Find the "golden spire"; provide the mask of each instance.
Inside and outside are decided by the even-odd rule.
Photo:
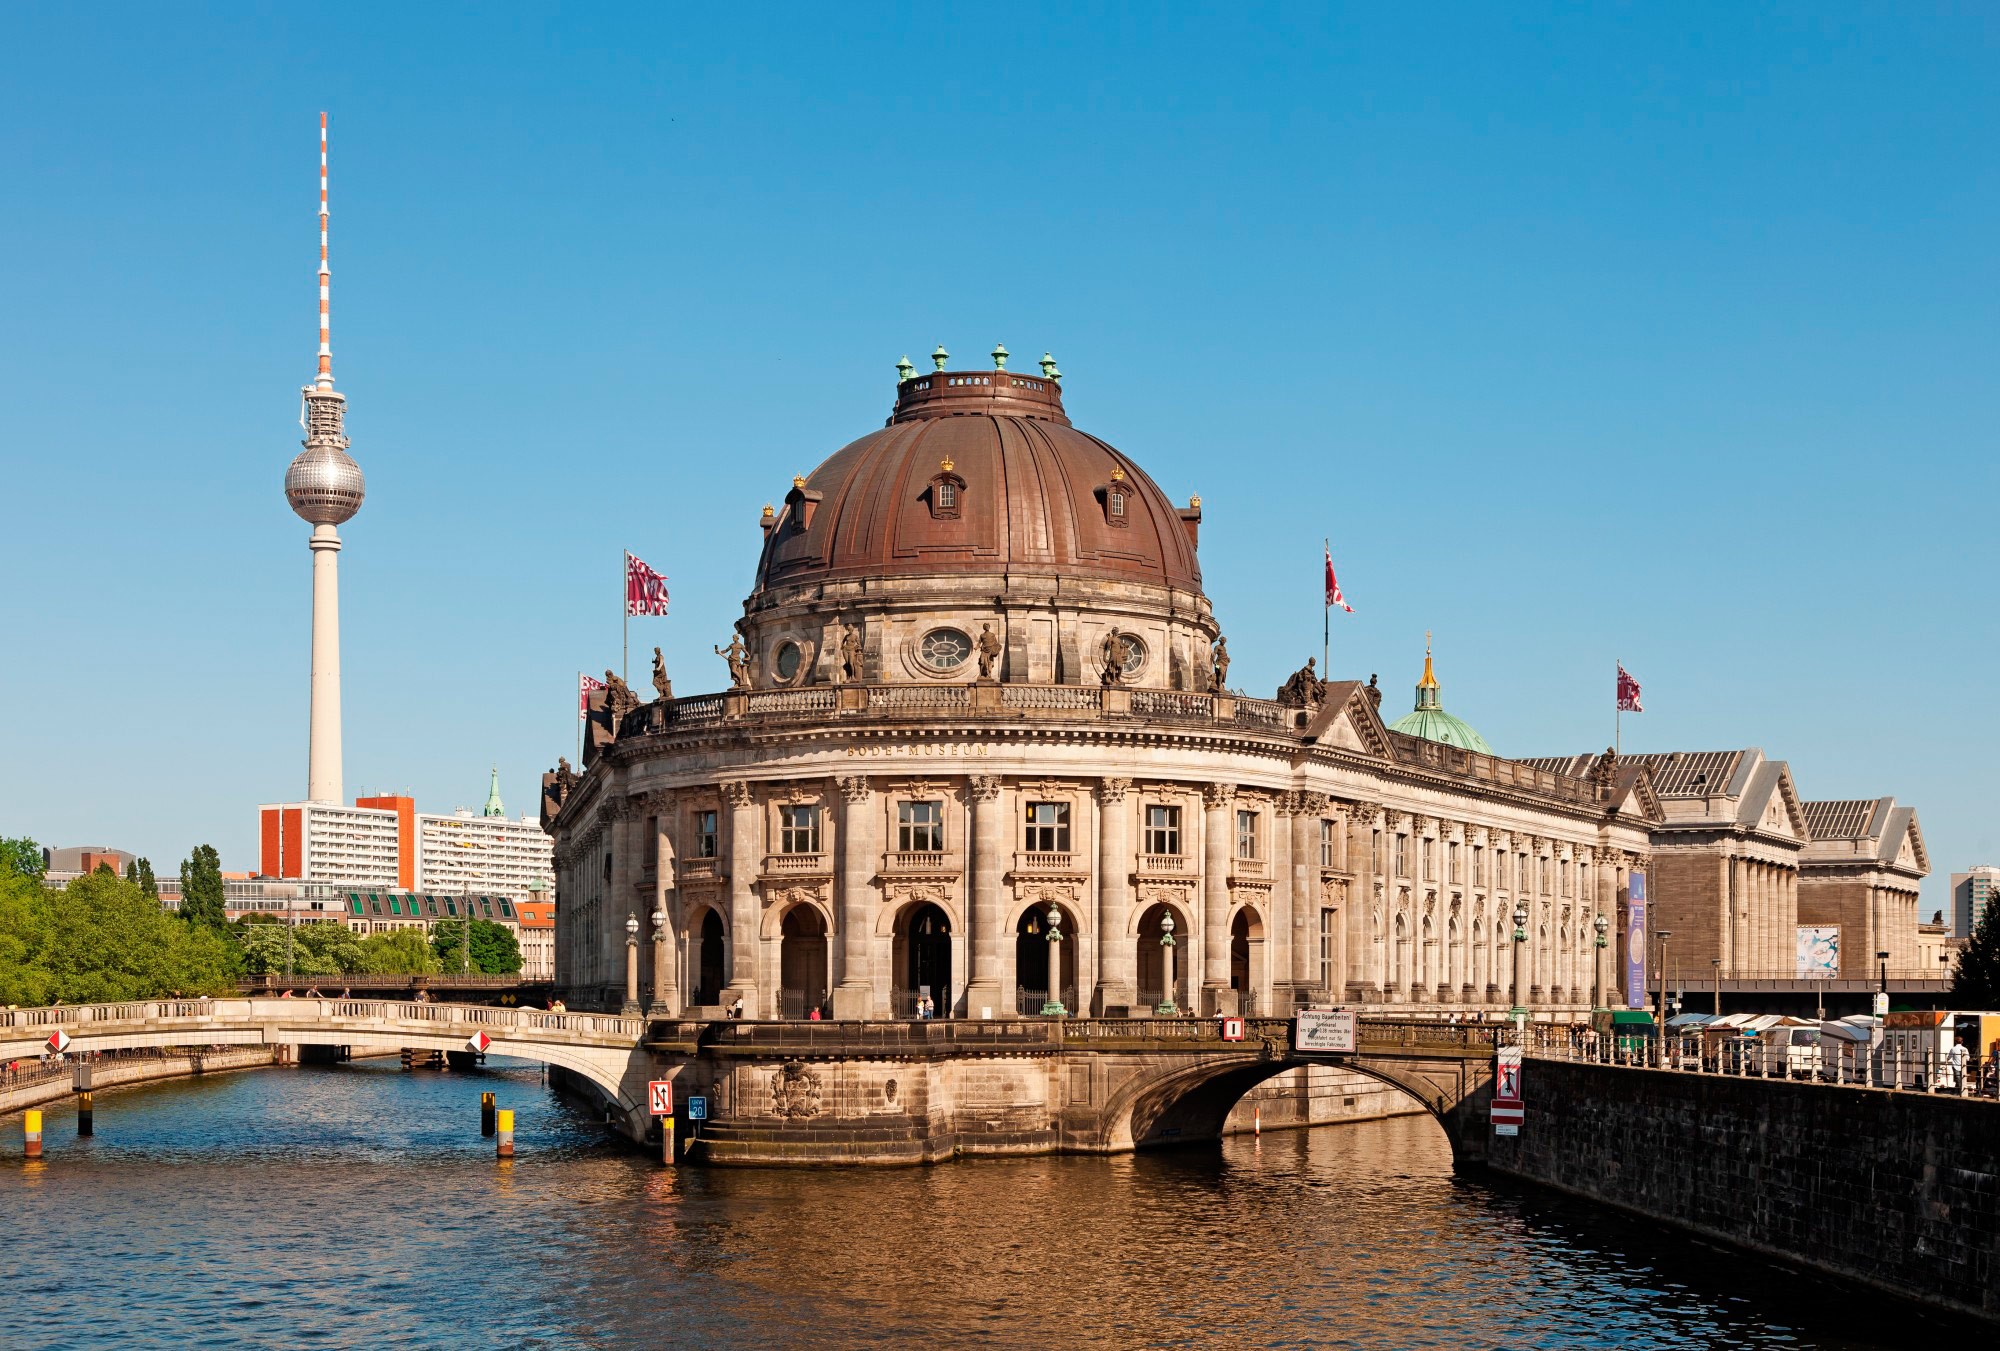
[[[1432,633],[1427,630],[1426,635],[1426,651],[1423,675],[1418,687],[1420,689],[1439,689],[1439,683],[1434,673],[1431,646]]]

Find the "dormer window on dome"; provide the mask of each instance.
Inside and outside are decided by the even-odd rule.
[[[807,488],[804,476],[795,476],[792,489],[785,497],[791,533],[802,533],[809,529],[819,504],[825,497],[820,490]]]
[[[1129,526],[1129,506],[1133,489],[1122,468],[1114,468],[1108,481],[1096,488],[1096,495],[1102,505],[1107,524],[1115,527],[1124,528]]]
[[[925,495],[933,520],[957,520],[961,514],[961,503],[967,486],[965,480],[955,472],[953,460],[948,457],[940,461],[940,471],[929,480]]]

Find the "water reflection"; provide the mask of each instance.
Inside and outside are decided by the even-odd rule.
[[[256,1073],[99,1096],[97,1137],[78,1141],[66,1112],[49,1113],[50,1158],[34,1171],[15,1158],[0,1167],[0,1195],[9,1214],[7,1344],[430,1346],[847,1345],[890,1338],[1013,1346],[1290,1345],[1377,1347],[1869,1347],[1958,1335],[1903,1308],[1528,1190],[1455,1181],[1443,1136],[1425,1117],[1236,1140],[1218,1150],[1114,1158],[983,1161],[917,1170],[671,1172],[621,1146],[543,1088],[532,1067],[466,1077],[374,1064]],[[521,1158],[502,1169],[478,1131],[478,1092],[490,1087],[516,1112]]]

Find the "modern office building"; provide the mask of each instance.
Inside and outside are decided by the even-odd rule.
[[[491,892],[519,900],[554,894],[552,841],[535,817],[508,818],[501,803],[495,770],[484,810],[479,815],[462,808],[448,815],[417,814],[418,891]]]
[[[1977,865],[1964,872],[1952,873],[1950,901],[1947,917],[1951,932],[1959,938],[1968,938],[1982,918],[1988,905],[2000,896],[2000,867],[1989,865]]]

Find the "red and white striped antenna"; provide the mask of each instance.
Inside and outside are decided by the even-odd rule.
[[[324,391],[332,387],[330,344],[330,312],[329,308],[330,276],[328,256],[327,114],[323,111],[320,115],[319,214],[320,251],[318,275],[319,297],[319,341],[316,386]]]

